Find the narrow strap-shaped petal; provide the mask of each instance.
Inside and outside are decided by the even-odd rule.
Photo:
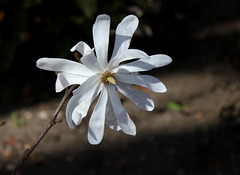
[[[130,42],[132,37],[134,33],[137,28],[139,21],[137,17],[133,15],[128,15],[130,16],[125,17],[117,27],[116,31],[116,35],[114,48],[112,56],[112,58],[116,56],[119,53],[129,48]]]
[[[107,64],[108,50],[109,41],[110,25],[110,17],[107,15],[99,15],[96,20],[93,26],[93,33],[94,47],[96,52],[97,58],[99,61],[99,62],[103,68],[106,68]]]
[[[79,104],[89,96],[97,90],[95,89],[99,87],[99,83],[101,83],[100,79],[100,75],[97,74],[91,77],[86,81],[79,87],[75,90],[73,91],[73,95],[69,101],[66,108],[66,117],[68,124],[70,128],[73,128],[72,119],[72,115],[73,111],[76,107]]]
[[[85,55],[85,53],[91,49],[85,42],[81,41],[79,42],[74,46],[70,49],[71,52],[78,51],[80,54]]]
[[[68,73],[73,74],[84,76],[92,76],[94,73],[85,66],[84,65],[77,62],[65,59],[59,58],[42,58],[38,60],[37,61],[37,67],[44,70],[60,72],[64,72]]]
[[[94,90],[94,92],[90,94],[81,102],[76,107],[73,111],[72,114],[72,118],[73,122],[77,125],[79,125],[84,117],[86,116],[90,106],[95,99],[98,95],[102,89],[103,88],[103,84],[101,82],[98,87]]]
[[[77,88],[77,89],[73,91],[73,95],[76,96],[85,96],[85,95],[88,91],[92,91],[92,88],[98,86],[98,84],[102,81],[100,80],[101,78],[101,74],[96,74],[88,78],[88,80],[86,81],[80,86],[82,88]]]
[[[128,60],[137,59],[137,58],[142,59],[146,59],[150,58],[146,53],[140,50],[136,49],[127,49],[122,52],[118,53],[115,57],[110,60],[109,64],[109,68],[118,66],[121,62]]]
[[[94,109],[89,122],[88,135],[88,141],[92,144],[99,144],[101,141],[103,137],[104,133],[104,129],[106,112],[106,106],[108,98],[108,93],[105,87],[103,87],[103,88],[97,103]]]
[[[119,125],[123,132],[130,135],[135,135],[136,133],[136,127],[132,120],[130,118],[128,114],[121,104],[121,102],[117,93],[114,86],[112,85],[108,85],[110,86],[107,86],[109,94],[110,99],[112,104],[113,110],[117,119]]]
[[[130,84],[134,84],[146,87],[151,91],[156,92],[158,92],[162,93],[167,91],[167,90],[164,84],[158,79],[152,76],[146,75],[141,75],[123,74],[117,74],[115,75],[116,81],[119,81]]]
[[[130,85],[123,83],[118,82],[117,84],[117,88],[119,92],[120,92],[127,97],[136,104],[137,107],[144,110],[151,111],[154,109],[154,103],[153,101],[147,94],[137,90],[133,89]]]
[[[103,68],[102,67],[99,63],[99,62],[96,57],[94,53],[94,49],[91,50],[90,50],[81,58],[81,62],[88,68],[94,72],[96,73],[100,73],[103,72]]]
[[[105,121],[108,126],[112,129],[117,131],[121,130],[121,129],[118,123],[115,115],[114,112],[110,98],[108,98],[106,109],[106,114]]]
[[[169,64],[173,61],[172,60],[169,56],[162,54],[156,54],[158,55],[154,55],[150,56],[150,59],[140,59],[136,61],[133,61],[133,62],[121,65],[120,65],[114,69],[113,68],[113,72],[133,72],[148,71],[154,68],[156,68],[164,66]]]
[[[72,113],[74,109],[78,104],[76,100],[77,99],[73,97],[75,96],[71,97],[67,104],[65,114],[66,114],[66,118],[68,125],[72,130],[74,127],[72,120]],[[79,86],[78,88],[80,88]]]
[[[76,84],[80,85],[86,81],[89,77],[87,76],[82,76],[73,74],[63,73],[58,73],[57,76],[57,78],[55,86],[56,92],[60,92],[67,87],[71,85]]]

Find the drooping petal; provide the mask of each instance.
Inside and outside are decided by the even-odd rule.
[[[94,72],[97,73],[103,72],[104,71],[102,67],[99,63],[99,62],[94,53],[94,49],[90,49],[92,50],[87,51],[87,53],[85,53],[85,55],[81,58],[81,62],[88,68]]]
[[[85,55],[87,51],[89,51],[91,49],[85,42],[81,41],[79,42],[74,46],[70,49],[71,52],[78,51],[80,54]]]
[[[39,58],[41,59],[37,60],[37,67],[45,70],[52,71],[61,72],[65,72],[70,74],[74,74],[84,76],[92,76],[94,73],[85,66],[84,65],[77,62],[72,61],[70,60],[59,58]]]
[[[60,92],[67,87],[71,85],[76,84],[80,85],[86,81],[89,77],[87,76],[82,76],[73,74],[63,73],[58,73],[57,76],[57,78],[55,86],[56,92]]]
[[[152,76],[146,75],[142,75],[124,74],[117,74],[113,77],[115,77],[117,81],[119,81],[130,84],[134,84],[146,87],[151,91],[156,92],[162,93],[167,91],[167,90],[164,84],[158,79]]]
[[[108,98],[106,109],[106,114],[105,121],[108,126],[112,129],[117,131],[121,130],[121,129],[117,121],[117,119],[114,113],[114,112],[110,98]]]
[[[130,135],[135,135],[136,133],[136,127],[132,120],[130,118],[128,114],[121,104],[121,102],[117,93],[114,86],[112,85],[107,86],[107,87],[109,94],[110,99],[112,104],[113,110],[116,117],[119,125],[123,132]]]
[[[128,15],[130,16],[125,17],[117,27],[116,31],[116,35],[114,48],[112,56],[112,58],[116,56],[119,52],[120,53],[125,50],[129,48],[130,42],[132,37],[134,33],[137,28],[139,21],[137,17],[133,15]]]
[[[99,144],[101,141],[103,137],[104,132],[104,128],[106,112],[106,106],[108,98],[108,93],[105,87],[103,87],[103,88],[97,103],[94,109],[89,122],[88,135],[88,139],[91,144]]]
[[[115,72],[133,72],[148,71],[154,68],[156,68],[164,66],[169,64],[173,61],[172,60],[169,56],[161,54],[156,54],[158,55],[154,55],[150,56],[150,59],[140,59],[136,61],[133,61],[133,62],[121,65],[112,70]]]
[[[97,87],[98,89],[100,82],[101,84],[100,77],[100,76],[101,75],[97,74],[91,77],[86,81],[79,87],[75,90],[73,91],[73,95],[69,101],[66,108],[66,116],[68,124],[70,128],[73,128],[72,119],[73,110],[84,100],[89,96],[91,96],[96,90]]]
[[[151,111],[154,109],[154,103],[153,101],[147,94],[137,90],[133,89],[130,85],[123,83],[118,82],[117,84],[117,88],[119,92],[120,92],[127,97],[136,104],[137,107],[144,110]]]
[[[65,114],[66,114],[66,118],[68,125],[72,130],[74,127],[72,120],[72,112],[74,109],[78,104],[76,100],[76,98],[72,97],[71,97],[67,104]]]
[[[99,15],[96,20],[93,26],[93,33],[94,47],[96,52],[97,58],[99,61],[99,62],[103,68],[106,68],[107,64],[108,50],[109,39],[110,27],[110,17],[107,15]]]
[[[98,87],[94,90],[94,92],[88,95],[83,101],[78,104],[78,106],[76,106],[72,113],[72,118],[73,122],[77,125],[79,125],[84,117],[86,116],[90,106],[95,99],[98,95],[102,89],[103,88],[103,84],[101,82]]]
[[[111,59],[109,63],[109,67],[114,67],[118,66],[121,62],[128,60],[136,59],[137,58],[142,59],[146,59],[150,58],[146,53],[140,50],[136,49],[128,49],[121,52],[115,56],[115,57]]]

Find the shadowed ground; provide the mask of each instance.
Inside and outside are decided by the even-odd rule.
[[[63,121],[52,128],[49,133],[40,144],[27,162],[20,174],[105,174],[109,173],[114,174],[188,174],[221,174],[232,175],[239,174],[240,153],[239,149],[240,139],[240,131],[239,126],[240,118],[240,107],[239,102],[240,96],[239,83],[239,73],[230,69],[226,69],[222,72],[223,67],[219,66],[218,68],[209,67],[203,70],[193,71],[180,71],[177,73],[171,73],[157,76],[168,86],[168,92],[164,94],[151,93],[146,89],[142,89],[154,99],[156,107],[154,111],[150,112],[146,112],[136,108],[129,100],[122,97],[123,104],[136,124],[137,128],[137,137],[128,136],[120,132],[113,131],[106,127],[104,138],[100,145],[96,146],[91,146],[87,141],[87,125],[89,117],[85,118],[82,124],[74,130],[69,129],[65,120],[63,111],[59,114]],[[23,150],[31,144],[48,122],[50,116],[54,111],[60,99],[57,99],[52,101],[44,102],[32,107],[16,110],[16,113],[24,119],[26,123],[22,127],[16,128],[13,127],[14,121],[9,118],[3,118],[7,123],[0,127],[0,132],[4,133],[1,137],[0,157],[2,174],[7,174],[13,167],[22,154]],[[182,105],[183,109],[181,111],[173,110],[168,107],[169,102],[176,102]]]

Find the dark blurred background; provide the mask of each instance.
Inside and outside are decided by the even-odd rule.
[[[92,26],[98,14],[107,14],[111,16],[111,29],[115,29],[119,22],[128,14],[135,14],[140,20],[139,26],[132,40],[130,47],[140,49],[151,55],[160,53],[170,55],[174,61],[166,67],[149,72],[159,77],[168,87],[168,93],[153,96],[157,109],[150,113],[145,113],[134,106],[127,100],[123,101],[134,121],[140,134],[135,137],[129,137],[119,132],[107,131],[102,143],[96,147],[91,147],[87,142],[87,125],[89,117],[75,130],[70,130],[65,121],[50,132],[36,150],[23,170],[23,174],[81,174],[107,174],[104,172],[112,172],[116,174],[151,174],[204,175],[239,175],[240,148],[240,80],[239,76],[240,60],[240,0],[89,0],[0,0],[0,97],[0,169],[7,174],[13,169],[23,150],[29,147],[44,127],[63,94],[55,94],[56,73],[41,70],[36,67],[36,60],[42,57],[65,58],[75,60],[70,48],[80,41],[84,41],[93,48]],[[168,102],[175,102],[169,104],[180,105],[181,109],[171,109]],[[110,54],[114,41],[114,35],[111,35],[110,46]],[[20,117],[26,122],[15,127],[16,121],[20,122]],[[64,121],[64,109],[61,114]]]
[[[72,53],[68,50],[79,41],[82,40],[92,46],[92,26],[97,15],[104,13],[108,14],[112,17],[111,29],[115,29],[118,23],[128,14],[134,14],[138,16],[140,20],[140,24],[131,44],[131,48],[138,48],[143,50],[150,54],[162,53],[170,55],[174,61],[169,69],[201,69],[210,64],[212,65],[225,64],[234,68],[239,68],[240,63],[239,59],[240,41],[240,13],[239,9],[240,5],[240,1],[236,0],[193,0],[187,0],[183,1],[175,0],[129,0],[125,1],[109,0],[71,0],[20,0],[16,1],[12,0],[0,0],[0,62],[1,96],[0,98],[1,110],[22,105],[31,104],[39,100],[46,99],[55,95],[54,90],[55,74],[37,69],[35,65],[36,60],[41,57],[61,57],[74,59]],[[112,37],[112,44],[115,38]]]

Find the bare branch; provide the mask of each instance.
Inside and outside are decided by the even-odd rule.
[[[16,174],[21,168],[25,162],[37,146],[48,132],[51,128],[53,126],[57,123],[59,122],[57,121],[56,120],[58,115],[65,103],[70,96],[72,92],[77,86],[78,85],[72,85],[70,88],[66,89],[65,93],[63,97],[54,114],[53,117],[39,136],[31,146],[31,147],[25,150],[23,154],[23,155],[20,160],[17,164],[15,168],[12,173],[12,175],[16,175]]]

